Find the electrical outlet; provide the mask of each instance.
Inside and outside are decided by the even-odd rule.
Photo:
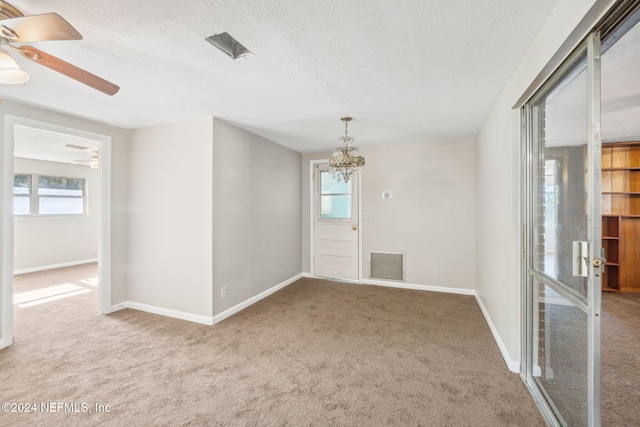
[[[434,268],[433,275],[436,276],[440,276],[440,269],[438,268]]]
[[[227,290],[226,286],[221,288],[221,298],[226,298],[227,294]]]

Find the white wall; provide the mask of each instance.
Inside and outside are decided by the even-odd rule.
[[[97,259],[100,229],[101,205],[101,188],[98,176],[98,170],[85,166],[54,162],[17,158],[14,162],[14,173],[37,174],[85,179],[86,187],[87,213],[82,216],[52,217],[15,217],[14,222],[14,271],[18,272],[83,261]]]
[[[518,370],[520,358],[520,319],[521,315],[520,270],[521,239],[520,214],[520,123],[518,110],[511,109],[561,46],[596,1],[592,0],[560,0],[556,7],[502,93],[476,138],[476,246],[477,292],[498,335],[497,339],[506,351],[507,362],[512,370]]]
[[[129,188],[128,261],[127,300],[134,303],[199,316],[212,317],[212,118],[205,118],[180,123],[132,130],[130,146],[130,160],[131,176]]]
[[[360,148],[366,162],[362,176],[362,212],[369,213],[369,219],[361,221],[363,245],[362,278],[369,278],[368,253],[374,251],[406,252],[406,282],[412,284],[468,289],[475,289],[474,160],[474,141],[429,143],[368,148]],[[303,155],[304,196],[303,201],[303,267],[305,272],[310,272],[310,254],[309,173],[309,160],[327,159],[331,153]],[[391,191],[394,196],[384,201],[381,196],[383,191]],[[435,267],[440,269],[440,277],[432,275]]]
[[[14,159],[6,155],[9,145],[13,146],[13,140],[7,140],[6,116],[13,116],[106,136],[111,137],[112,156],[111,195],[112,199],[111,214],[112,230],[111,234],[112,256],[112,264],[111,277],[112,281],[111,298],[112,302],[116,303],[124,300],[126,291],[125,274],[127,255],[126,235],[127,231],[126,222],[128,171],[128,131],[99,123],[5,100],[0,106],[0,164],[11,169]],[[12,315],[6,308],[11,306],[9,294],[0,292],[0,308],[2,312],[0,316],[0,330],[4,334],[6,329],[6,325],[12,321],[8,318]],[[11,210],[6,208],[13,196],[9,193],[0,198],[0,223],[13,224],[13,218],[9,221],[5,221],[5,215],[12,215]],[[0,264],[0,276],[10,281],[13,274],[13,264],[9,267]],[[0,177],[0,192],[12,185],[4,180],[12,180],[12,177],[1,172]],[[0,241],[5,242],[13,237],[11,229],[1,228],[0,233]],[[0,247],[0,259],[5,258],[5,250],[9,251],[3,243]],[[0,348],[4,342],[4,335],[0,339]]]
[[[214,313],[218,315],[301,273],[301,201],[302,195],[300,162],[301,154],[256,135],[214,118],[213,129],[213,268]],[[221,299],[221,287],[227,287],[227,298]]]

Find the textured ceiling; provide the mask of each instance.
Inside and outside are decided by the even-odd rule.
[[[99,143],[93,140],[29,127],[15,125],[14,130],[15,147],[14,156],[21,158],[76,164],[79,161],[89,161],[96,153],[99,147]],[[86,150],[70,147],[66,145],[73,145],[79,147],[86,147]]]
[[[475,135],[557,0],[460,0],[449,2],[437,0],[247,0],[209,0],[186,2],[159,0],[87,0],[16,0],[10,2],[26,15],[57,11],[85,37],[83,41],[32,42],[34,46],[121,85],[121,91],[111,98],[43,67],[18,59],[19,63],[32,77],[25,85],[0,87],[2,98],[24,102],[126,128],[134,128],[181,121],[192,117],[215,116],[304,153],[332,149],[343,130],[339,117],[349,114],[355,118],[349,129],[361,147],[377,145],[470,138]],[[203,39],[226,30],[254,53],[254,57],[234,62]]]

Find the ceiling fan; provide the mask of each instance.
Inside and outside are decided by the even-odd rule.
[[[81,165],[87,165],[96,170],[99,166],[99,161],[97,153],[90,158],[92,159],[80,160],[73,160],[76,164]]]
[[[55,13],[49,13],[38,15],[24,16],[18,9],[6,2],[0,0],[0,83],[11,84],[25,83],[29,77],[27,73],[21,70],[5,48],[5,46],[16,52],[26,59],[51,69],[108,95],[113,95],[119,91],[118,86],[87,71],[31,46],[15,45],[21,43],[40,41],[67,40],[82,40],[82,35],[62,17]]]
[[[97,150],[91,150],[95,153],[94,154],[90,159],[83,159],[73,160],[76,164],[83,165],[88,165],[92,168],[98,168],[99,164],[98,154]]]
[[[81,159],[73,160],[74,163],[81,165],[88,165],[92,168],[98,168],[99,166],[98,150],[92,149],[89,147],[72,144],[65,144],[65,148],[72,150],[84,151],[85,152],[90,151],[94,153],[91,158],[87,159]]]

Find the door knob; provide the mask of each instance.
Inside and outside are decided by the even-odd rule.
[[[352,228],[353,231],[357,231],[358,227],[357,225],[353,225]]]

